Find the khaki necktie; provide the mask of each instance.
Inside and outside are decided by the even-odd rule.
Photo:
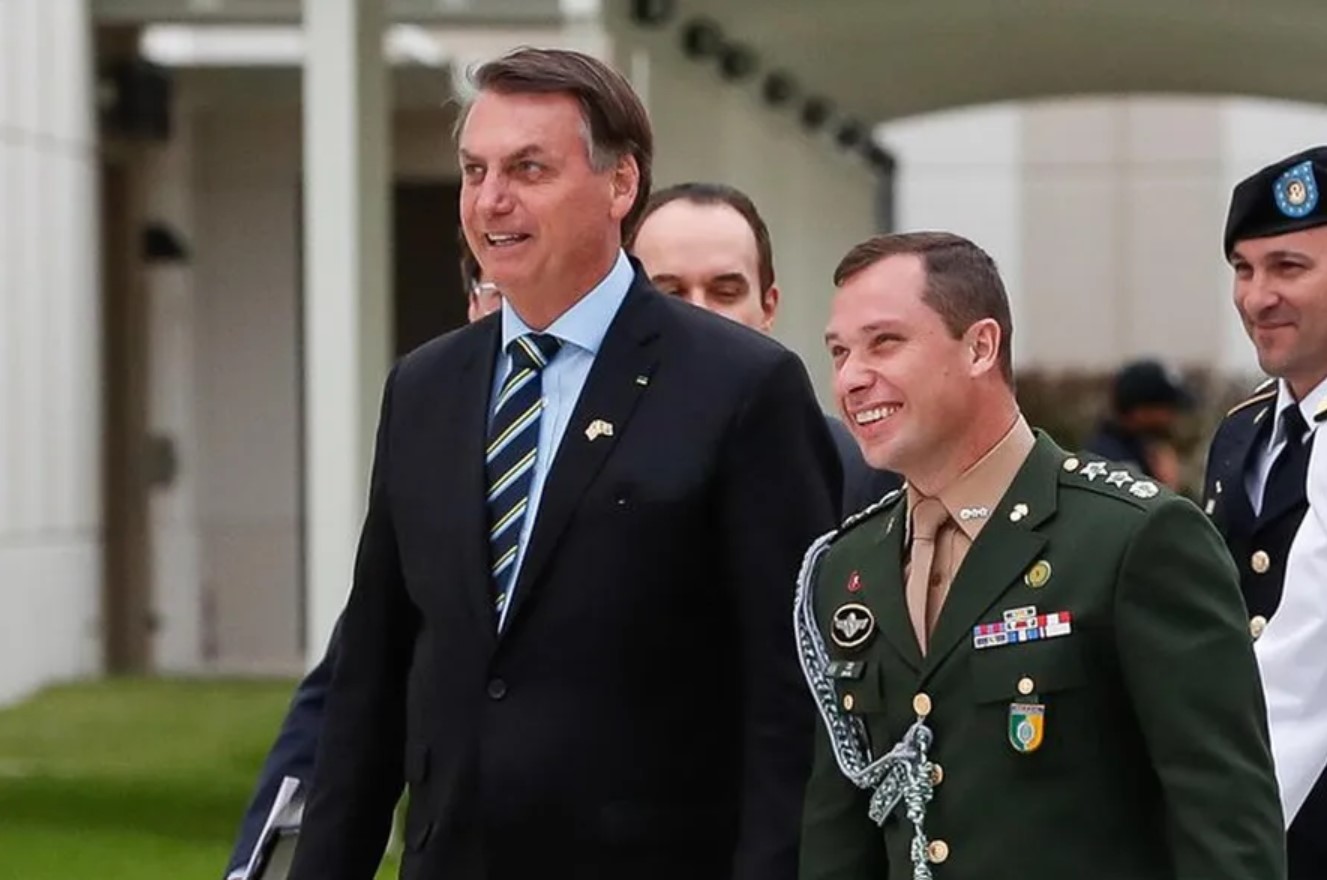
[[[949,518],[947,510],[938,499],[926,498],[919,501],[912,513],[912,529],[910,561],[905,594],[910,619],[923,656],[927,651],[929,630],[928,623],[928,599],[930,591],[930,577],[934,561],[936,538],[941,527]]]

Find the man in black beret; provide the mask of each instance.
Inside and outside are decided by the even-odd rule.
[[[1319,146],[1274,163],[1238,184],[1232,196],[1224,239],[1224,252],[1235,273],[1234,302],[1268,380],[1228,413],[1212,441],[1205,484],[1204,507],[1222,533],[1238,566],[1267,695],[1272,741],[1287,823],[1290,880],[1327,877],[1327,779],[1319,762],[1297,760],[1297,755],[1319,751],[1303,741],[1307,721],[1321,721],[1327,707],[1306,699],[1311,683],[1327,674],[1327,619],[1315,622],[1276,612],[1299,595],[1327,588],[1310,577],[1287,578],[1287,560],[1308,508],[1306,489],[1314,434],[1327,415],[1327,208],[1321,187],[1327,182],[1327,147]],[[1321,624],[1310,663],[1300,654],[1293,665],[1276,660],[1286,654],[1270,647],[1286,638],[1286,630]]]

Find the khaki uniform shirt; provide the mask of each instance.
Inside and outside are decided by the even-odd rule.
[[[935,496],[949,515],[937,532],[926,599],[927,632],[932,631],[955,576],[974,541],[1006,492],[1034,446],[1036,437],[1020,414],[1004,437],[979,460]],[[910,545],[915,531],[911,513],[925,497],[910,484],[907,488],[909,517],[908,541]],[[907,584],[911,577],[911,553],[904,567],[904,580]]]

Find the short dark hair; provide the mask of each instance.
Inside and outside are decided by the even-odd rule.
[[[775,274],[771,240],[768,228],[750,197],[737,188],[720,183],[688,182],[666,187],[651,196],[630,236],[627,246],[628,251],[633,247],[637,236],[646,219],[665,205],[680,200],[699,205],[726,205],[741,215],[751,229],[756,242],[758,261],[758,281],[762,295],[774,285]]]
[[[621,223],[622,238],[627,239],[640,217],[650,193],[652,177],[653,133],[647,112],[626,78],[607,64],[586,54],[570,50],[521,47],[482,65],[470,72],[468,79],[473,89],[504,94],[569,94],[579,102],[587,131],[587,143],[591,167],[600,172],[608,170],[625,155],[633,156],[639,169],[639,186],[633,205]],[[468,105],[458,117],[457,127],[458,134],[468,114]]]
[[[877,235],[853,247],[834,270],[834,285],[838,288],[856,274],[889,257],[903,255],[916,255],[922,259],[926,275],[923,301],[938,314],[953,337],[958,338],[977,321],[994,318],[1002,333],[998,356],[1002,375],[1010,388],[1014,387],[1012,356],[1012,320],[1007,294],[995,262],[990,255],[970,240],[951,233],[926,231]]]

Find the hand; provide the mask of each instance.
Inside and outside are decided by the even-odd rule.
[[[1179,455],[1172,445],[1164,441],[1157,441],[1149,444],[1145,452],[1148,468],[1156,480],[1174,491],[1179,491],[1181,487],[1181,476],[1182,470]]]

